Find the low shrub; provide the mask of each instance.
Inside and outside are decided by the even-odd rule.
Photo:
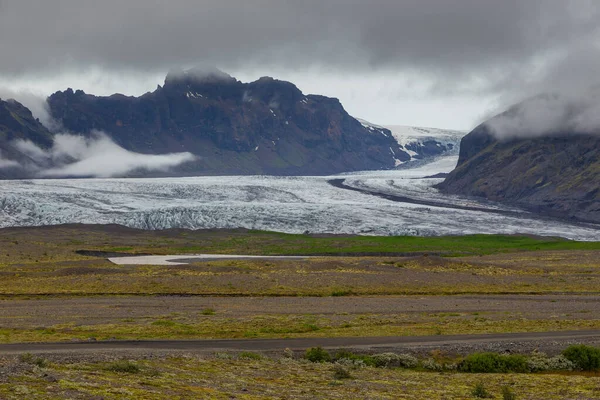
[[[415,357],[411,355],[407,354],[399,354],[397,359],[398,367],[406,368],[410,369],[411,368],[416,368],[418,365],[418,359]]]
[[[224,352],[218,352],[214,354],[214,356],[216,359],[227,360],[232,359],[232,358],[231,354]]]
[[[591,346],[583,345],[572,345],[563,351],[562,355],[576,366],[576,368],[586,371],[594,371],[600,369],[600,349]]]
[[[332,297],[339,297],[350,296],[352,295],[352,291],[348,290],[335,290],[337,291],[333,291],[331,294]]]
[[[391,367],[398,363],[398,355],[394,353],[379,353],[381,354],[376,354],[372,356],[372,358],[374,362],[376,367]]]
[[[41,368],[45,368],[48,364],[47,360],[43,358],[38,358],[29,353],[25,353],[20,356],[20,361],[29,364],[34,365]]]
[[[371,366],[377,366],[372,356],[360,354],[356,354],[346,350],[341,350],[336,353],[333,359],[337,363],[342,364],[348,366],[358,367]]]
[[[334,372],[334,379],[338,380],[347,379],[351,379],[352,377],[351,375],[343,366],[339,365],[335,365],[333,370]]]
[[[569,360],[564,356],[560,355],[553,357],[549,357],[545,354],[540,352],[535,352],[528,358],[527,363],[530,372],[557,371],[572,371],[575,367],[574,363]]]
[[[415,368],[418,366],[418,359],[411,355],[406,354],[384,353],[372,355],[373,362],[374,361],[376,367],[388,367]]]
[[[327,362],[331,361],[331,357],[329,353],[321,347],[315,347],[307,350],[305,354],[305,358],[310,361],[313,362]]]
[[[474,397],[479,398],[491,398],[493,397],[487,390],[483,382],[478,382],[473,389],[471,393]]]
[[[260,354],[252,352],[242,352],[239,354],[239,358],[242,359],[256,360],[260,360],[263,358]]]
[[[462,372],[481,373],[497,373],[514,372],[521,373],[529,371],[527,360],[524,356],[518,355],[502,355],[495,353],[475,353],[466,357],[458,366],[458,370]]]
[[[502,389],[502,396],[503,400],[516,400],[516,398],[517,398],[515,394],[509,386],[503,386]]]
[[[428,358],[421,363],[422,368],[431,371],[441,371],[445,369],[443,364],[438,363],[437,361],[432,358]]]
[[[367,363],[363,360],[359,358],[341,358],[336,360],[336,364],[346,368],[355,369],[363,368],[367,366]]]
[[[177,325],[177,322],[169,320],[159,320],[152,322],[151,325],[156,326],[173,327]]]
[[[294,351],[289,348],[285,348],[283,352],[283,356],[284,358],[293,359],[294,357]]]
[[[135,374],[140,372],[140,367],[136,364],[132,362],[125,360],[117,361],[107,365],[104,369],[108,371],[119,373],[124,373]]]

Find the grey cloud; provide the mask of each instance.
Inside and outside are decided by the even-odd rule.
[[[40,93],[35,93],[28,90],[12,90],[0,87],[0,99],[15,99],[17,100],[31,111],[34,117],[39,119],[41,123],[49,129],[54,130],[60,129],[60,124],[51,117],[48,104],[46,101],[46,96]]]
[[[574,96],[563,94],[556,94],[537,96],[527,100],[515,106],[506,112],[490,120],[486,123],[496,137],[500,139],[509,139],[517,137],[537,137],[549,135],[580,134],[600,134],[600,92],[590,91],[584,95],[580,94]]]
[[[263,71],[325,71],[330,76],[344,74],[368,80],[376,76],[409,76],[422,81],[430,96],[450,99],[454,96],[497,98],[501,107],[540,93],[559,92],[581,93],[592,84],[600,83],[600,5],[596,0],[371,0],[170,0],[103,0],[5,0],[0,2],[0,82],[12,79],[51,79],[57,75],[85,71],[92,67],[111,75],[136,73],[143,76],[154,76],[175,67],[190,67],[198,64],[215,65],[226,71],[258,70]]]
[[[17,167],[20,165],[16,161],[3,158],[1,151],[0,154],[0,169],[4,168],[8,168]]]
[[[237,69],[249,64],[261,64],[300,68],[315,64],[342,70],[413,69],[441,79],[452,77],[465,81],[482,76],[497,81],[526,79],[527,71],[540,58],[567,51],[575,42],[591,51],[598,36],[598,5],[592,0],[505,0],[492,2],[476,0],[376,0],[367,2],[355,0],[278,0],[228,1],[216,0],[130,1],[61,0],[42,2],[30,0],[9,0],[4,3],[0,17],[0,52],[3,56],[2,74],[55,71],[70,66],[100,65],[110,69],[165,70],[171,67],[202,62]]]

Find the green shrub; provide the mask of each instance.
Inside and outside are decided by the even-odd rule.
[[[377,366],[372,356],[368,355],[356,354],[346,350],[342,350],[337,352],[333,358],[338,364],[357,367],[368,366]]]
[[[30,353],[24,353],[19,356],[20,361],[26,363],[30,364],[33,362],[34,358],[32,354]]]
[[[585,371],[594,371],[600,369],[600,349],[591,346],[583,345],[571,345],[561,353],[578,368]]]
[[[352,291],[348,290],[336,290],[335,292],[334,290],[331,294],[332,297],[341,297],[348,296],[352,295]]]
[[[20,360],[20,361],[28,364],[35,365],[41,368],[45,368],[48,364],[47,360],[43,358],[38,358],[34,357],[31,353],[25,353],[19,356]]]
[[[547,357],[547,355],[541,352],[535,352],[527,359],[528,367],[530,372],[557,371],[572,371],[575,367],[574,363],[567,359],[564,355],[560,355],[552,357]]]
[[[376,354],[372,356],[373,361],[377,367],[394,367],[409,368],[414,368],[418,366],[418,362],[417,358],[411,355],[407,354],[382,353],[380,354]]]
[[[509,386],[503,386],[502,388],[502,392],[503,400],[516,400],[517,397]]]
[[[340,350],[335,353],[334,358],[335,360],[344,359],[352,359],[358,356],[354,353],[350,351],[346,350]]]
[[[351,375],[343,366],[339,365],[335,365],[333,370],[334,372],[334,379],[338,380],[347,379],[351,379],[352,377]]]
[[[331,357],[329,353],[321,347],[315,347],[307,350],[305,354],[305,358],[310,361],[313,362],[327,362],[331,361]]]
[[[201,315],[215,315],[216,311],[214,309],[210,308],[205,308],[207,309],[203,309],[201,313],[203,314]]]
[[[178,324],[174,321],[168,320],[158,320],[152,322],[151,325],[155,326],[159,326],[172,327],[177,325]]]
[[[502,355],[495,353],[475,353],[466,357],[458,366],[458,370],[462,372],[483,373],[496,373],[515,372],[520,373],[529,371],[527,360],[524,356],[518,355]]]
[[[294,357],[294,351],[289,348],[285,348],[283,352],[283,356],[284,358],[293,359]]]
[[[473,389],[471,393],[474,397],[479,398],[492,398],[491,394],[487,391],[483,382],[478,382]]]
[[[445,365],[438,363],[435,359],[431,358],[425,359],[427,360],[422,361],[421,365],[423,369],[431,371],[436,371],[438,372],[443,370]]]
[[[363,360],[359,358],[351,359],[346,358],[342,358],[335,361],[336,364],[340,366],[352,369],[357,369],[366,367],[368,365]]]
[[[135,374],[140,372],[140,367],[136,364],[132,362],[125,360],[117,361],[110,364],[105,367],[105,370],[118,373],[124,373]]]
[[[263,358],[260,354],[252,352],[247,352],[247,351],[239,354],[239,358],[244,359],[256,360],[260,360]]]

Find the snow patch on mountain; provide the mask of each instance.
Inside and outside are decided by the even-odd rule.
[[[454,130],[396,125],[392,126],[381,126],[362,119],[358,119],[363,126],[373,132],[379,132],[385,135],[391,134],[406,153],[411,156],[411,161],[422,160],[430,158],[435,158],[442,155],[457,155],[459,151],[461,138],[465,136],[467,132]],[[405,164],[401,162],[396,165]]]
[[[460,131],[434,128],[428,128],[408,126],[395,125],[393,126],[386,126],[392,133],[392,134],[399,144],[404,146],[416,142],[423,142],[427,140],[435,140],[442,144],[451,143],[459,146],[461,139],[468,133],[464,131]]]

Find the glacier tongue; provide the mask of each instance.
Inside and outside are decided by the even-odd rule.
[[[567,223],[541,220],[534,217],[524,220],[478,211],[469,211],[392,202],[382,198],[334,187],[328,183],[329,177],[226,176],[220,177],[165,178],[155,179],[74,179],[11,181],[0,181],[0,227],[31,226],[70,223],[119,224],[140,229],[193,228],[245,228],[297,233],[305,232],[322,233],[389,235],[433,235],[487,233],[523,233],[564,237],[583,240],[600,240],[600,231]],[[454,167],[457,157],[451,156],[415,169],[353,173],[338,176],[351,186],[416,198],[441,200],[448,203],[465,204],[474,201],[441,195],[432,186],[441,180],[422,178],[440,172],[447,172]],[[477,203],[483,207],[491,208],[499,206]]]

